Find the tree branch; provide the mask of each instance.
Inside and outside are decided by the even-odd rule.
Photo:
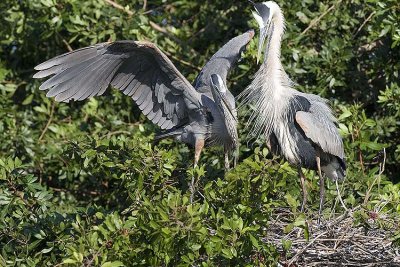
[[[373,16],[374,14],[375,16],[376,11],[373,11],[365,20],[357,30],[355,34],[353,34],[353,37],[357,36],[358,34],[361,30],[370,20]]]
[[[127,9],[126,9],[121,5],[111,0],[103,0],[106,2],[116,8],[121,10],[125,12],[130,16],[132,16],[134,13],[131,11]]]
[[[174,35],[169,32],[166,28],[164,28],[152,21],[148,22],[152,28],[157,31],[164,34],[170,38],[177,43],[181,44],[183,46],[187,45]],[[195,66],[189,62],[180,59],[167,52],[163,52],[169,57],[177,61],[183,65],[187,66],[197,71],[199,71],[202,69],[196,66]],[[125,12],[131,17],[134,13],[131,11],[126,9],[121,5],[111,0],[103,0],[106,2],[116,8],[121,10]],[[190,50],[193,54],[197,54],[196,50],[191,49]],[[145,0],[144,3],[143,9],[145,9],[147,4],[147,1]]]
[[[336,5],[340,3],[343,0],[340,0],[335,4],[331,6],[322,14],[318,17],[312,20],[308,27],[299,35],[301,36],[303,35],[313,27],[324,17],[332,10],[334,9]]]
[[[53,119],[53,116],[55,107],[55,103],[53,100],[50,113],[50,117],[43,130],[38,140],[39,141],[41,141],[43,138],[48,129],[48,128],[50,125]]]

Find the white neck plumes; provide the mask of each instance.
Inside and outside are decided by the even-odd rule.
[[[251,104],[253,111],[247,125],[252,125],[250,135],[254,137],[262,136],[268,136],[274,127],[274,123],[277,117],[282,115],[282,111],[288,104],[289,98],[282,97],[290,90],[292,85],[284,70],[280,59],[281,43],[285,28],[284,23],[284,18],[281,10],[277,4],[273,3],[275,5],[269,6],[271,13],[271,23],[267,38],[268,38],[265,53],[264,60],[254,79],[248,88],[245,89],[239,97],[243,104]]]

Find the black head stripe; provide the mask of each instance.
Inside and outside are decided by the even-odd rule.
[[[216,87],[220,87],[221,86],[219,82],[218,75],[214,74],[211,75],[212,84],[216,86]]]
[[[259,3],[255,3],[254,6],[258,13],[262,18],[264,22],[265,25],[266,23],[267,25],[270,14],[270,10],[265,4]]]

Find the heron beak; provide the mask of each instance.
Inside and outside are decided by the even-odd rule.
[[[214,100],[222,109],[228,111],[232,118],[237,122],[237,119],[231,106],[228,101],[226,97],[227,88],[225,84],[222,80],[220,76],[215,74],[212,74],[210,78],[211,83],[211,87]]]
[[[267,38],[268,28],[266,27],[262,27],[264,28],[260,28],[260,32],[258,48],[257,59],[257,65],[260,61],[261,57],[264,46],[265,40]]]
[[[252,12],[253,16],[259,25],[260,32],[258,48],[257,60],[257,64],[260,62],[261,56],[264,46],[265,40],[267,37],[271,23],[272,18],[270,8],[268,7],[263,3],[256,3],[252,5],[254,5],[255,11]]]

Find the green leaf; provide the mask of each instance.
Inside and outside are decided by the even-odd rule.
[[[28,96],[22,103],[22,105],[27,105],[31,103],[33,99],[34,95],[32,94]]]
[[[349,117],[353,115],[352,114],[349,110],[345,110],[339,117],[338,119],[339,121],[343,121],[344,119]]]
[[[105,263],[100,266],[102,267],[115,267],[126,266],[120,261],[115,261],[111,262],[105,262]]]
[[[255,248],[260,249],[259,243],[258,242],[256,238],[251,234],[249,234],[249,237],[252,244]]]
[[[49,247],[51,248],[43,249],[42,248],[41,253],[45,254],[50,252],[55,248],[53,247]]]
[[[72,264],[77,263],[77,261],[73,259],[65,259],[64,261],[63,259],[63,264]]]
[[[287,195],[286,193],[285,198],[290,207],[295,208],[297,208],[298,204],[298,202],[292,195],[288,194]]]

